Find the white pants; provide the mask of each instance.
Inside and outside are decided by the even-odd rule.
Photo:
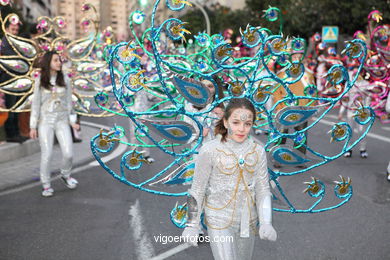
[[[208,232],[210,239],[210,244],[214,258],[216,260],[251,260],[252,258],[254,248],[255,236],[254,232],[249,232],[251,237],[240,237],[240,232],[235,232],[229,229],[217,230],[209,228]]]
[[[53,148],[54,138],[54,132],[56,136],[60,146],[63,158],[62,157],[61,175],[65,177],[69,177],[71,172],[72,166],[72,159],[73,155],[72,146],[72,139],[69,122],[67,117],[60,119],[54,116],[49,118],[44,118],[38,127],[39,141],[41,149],[41,153],[40,174],[41,181],[44,187],[50,187],[50,174],[49,165],[51,161]]]
[[[353,136],[354,135],[356,134],[354,131],[356,128],[357,132],[357,137],[358,135],[359,137],[362,135],[363,131],[363,125],[361,125],[355,121],[354,117],[355,113],[352,113],[354,112],[348,110],[347,113],[347,122],[350,126],[353,132]],[[360,151],[366,151],[366,147],[367,141],[366,143],[366,138],[363,138],[359,143],[360,147]]]
[[[390,173],[390,160],[387,167],[387,172]]]

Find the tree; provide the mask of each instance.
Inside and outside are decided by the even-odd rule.
[[[290,35],[298,35],[302,37],[309,37],[316,32],[321,32],[322,26],[332,25],[339,26],[341,34],[353,35],[358,30],[365,30],[367,23],[367,15],[373,10],[378,10],[383,13],[384,23],[390,23],[390,0],[356,0],[352,1],[346,0],[331,0],[323,1],[301,0],[279,0],[275,1],[265,0],[246,0],[247,8],[253,12],[259,12],[263,9],[266,9],[270,5],[277,7],[281,10],[284,18],[284,33]]]
[[[220,33],[222,34],[225,29],[229,28],[233,29],[234,33],[233,37],[239,35],[239,27],[245,28],[248,22],[247,17],[248,12],[246,10],[242,10],[232,11],[230,8],[218,5],[213,8],[205,8],[210,20],[211,25],[211,34],[216,34]],[[189,30],[195,35],[199,32],[203,32],[206,28],[205,21],[199,17],[204,17],[200,10],[194,9],[189,11],[184,15],[179,18],[181,21],[190,23],[185,27]]]
[[[279,21],[273,22],[266,21],[263,16],[265,10],[270,6],[276,7],[280,9],[283,17],[283,31],[284,35],[290,35],[308,38],[316,32],[321,32],[323,26],[338,26],[340,30],[340,34],[346,34],[351,36],[358,30],[366,30],[368,13],[374,10],[378,10],[382,12],[383,16],[383,23],[390,23],[390,0],[329,0],[323,1],[301,0],[246,0],[246,8],[242,10],[237,10],[233,11],[226,7],[218,5],[206,10],[209,15],[212,26],[211,33],[222,33],[225,28],[232,28],[235,34],[233,38],[239,34],[239,28],[245,28],[247,24],[269,28],[274,33],[278,33],[279,29]],[[203,16],[199,10],[194,9],[184,15],[179,19],[190,23],[186,26],[193,34],[204,30],[205,26],[203,20],[198,18]]]

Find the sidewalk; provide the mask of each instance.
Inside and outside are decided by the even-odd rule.
[[[29,140],[22,144],[14,143],[8,143],[0,146],[0,191],[4,191],[15,187],[39,181],[40,159],[40,150],[38,140]],[[100,128],[88,125],[86,121],[81,123],[82,129],[82,143],[73,143],[73,168],[75,168],[86,163],[95,160],[90,149],[90,141],[92,137],[99,133]],[[61,150],[58,144],[56,144],[53,149],[52,162],[50,166],[51,172],[56,175],[60,173],[60,167],[62,160]],[[4,157],[8,157],[11,150],[21,153],[18,159],[4,161]]]

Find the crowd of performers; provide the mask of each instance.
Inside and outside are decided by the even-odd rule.
[[[2,81],[0,94],[14,98],[21,93],[26,94],[20,102],[15,99],[12,104],[3,104],[3,111],[10,114],[31,111],[29,137],[39,139],[41,150],[41,168],[42,196],[51,197],[55,193],[50,184],[49,163],[55,134],[63,153],[62,179],[68,188],[75,189],[79,182],[70,176],[72,165],[72,146],[71,129],[79,129],[75,114],[96,116],[89,101],[79,101],[89,97],[82,92],[92,88],[97,106],[112,115],[122,115],[130,117],[130,151],[123,155],[121,170],[139,170],[143,164],[156,162],[149,147],[156,147],[173,157],[173,163],[142,184],[135,184],[127,179],[124,173],[118,175],[100,160],[100,155],[111,151],[124,132],[124,128],[114,127],[110,133],[101,132],[91,140],[93,154],[102,166],[118,180],[138,189],[156,194],[178,196],[188,195],[186,205],[173,209],[176,221],[181,212],[185,211],[183,236],[197,238],[201,230],[201,223],[207,225],[209,237],[234,236],[233,242],[211,243],[214,259],[252,259],[254,244],[254,235],[258,233],[260,238],[275,241],[277,234],[272,224],[272,198],[270,180],[281,190],[278,177],[300,173],[321,165],[304,158],[307,152],[315,153],[307,144],[307,130],[313,126],[308,117],[325,110],[332,100],[344,95],[338,102],[338,119],[343,121],[345,110],[347,124],[337,124],[331,129],[332,141],[342,141],[356,129],[358,137],[368,133],[362,126],[371,123],[370,110],[384,124],[390,122],[389,73],[389,25],[373,25],[381,16],[378,11],[370,12],[368,33],[357,32],[348,44],[345,53],[338,54],[334,46],[324,44],[318,32],[310,39],[312,50],[305,58],[300,40],[285,41],[279,34],[270,42],[274,49],[261,49],[252,47],[251,43],[264,41],[269,35],[260,36],[258,28],[248,26],[236,41],[237,45],[230,48],[232,32],[229,28],[214,41],[215,48],[198,56],[213,61],[208,64],[197,62],[196,69],[174,65],[184,61],[176,58],[190,56],[199,47],[192,41],[179,43],[187,32],[177,19],[167,23],[165,30],[174,41],[155,41],[145,38],[140,46],[134,46],[134,41],[116,44],[110,36],[102,48],[96,48],[97,36],[69,42],[59,41],[48,42],[47,38],[36,38],[41,53],[38,66],[43,70],[36,75],[32,72],[38,51],[31,49],[31,53],[17,48],[21,40],[28,47],[35,46],[31,41],[15,36],[8,29],[2,45],[1,68],[8,77]],[[187,192],[171,193],[145,188],[146,184],[185,182],[182,174],[156,180],[171,169],[173,165],[181,165],[176,170],[191,174],[192,187]],[[238,69],[245,76],[217,73],[218,66],[230,70],[248,57],[256,56],[258,52],[263,57],[253,59],[253,65],[248,70]],[[338,198],[348,201],[352,193],[350,181],[343,178],[335,187]],[[323,183],[314,178],[305,191],[313,198],[325,194]],[[256,77],[266,78],[271,74],[282,83],[288,82],[290,89],[257,83]],[[25,75],[34,76],[27,91],[12,90],[13,80],[26,80]],[[260,121],[263,127],[256,127],[256,134],[267,133],[271,141],[263,145],[250,135],[254,125]],[[257,70],[266,55],[270,56],[263,71],[254,77],[248,77],[251,69]],[[283,62],[279,51],[296,48],[289,62]],[[360,158],[369,158],[364,138],[359,146]],[[363,40],[369,51],[362,70],[358,58],[364,57]],[[353,87],[345,94],[343,85],[338,83],[344,77],[345,82],[353,82]],[[65,59],[77,68],[69,73],[63,72]],[[19,23],[11,16],[2,23],[4,28]],[[167,6],[173,10],[188,4],[167,1]],[[291,172],[282,172],[283,163],[298,166]],[[178,120],[151,121],[152,115],[167,119],[181,116]],[[183,144],[191,144],[185,151],[170,149]],[[7,59],[15,59],[27,68],[7,63]],[[47,28],[48,19],[38,22],[38,29]],[[341,151],[345,157],[352,157],[352,144],[350,149]],[[108,105],[108,100],[114,96],[118,99],[116,106]],[[80,74],[100,71],[87,79]],[[164,140],[157,140],[152,130],[164,136]],[[244,82],[237,78],[249,78],[247,93]],[[192,76],[178,75],[178,71],[192,72]],[[340,75],[342,66],[348,69],[348,75]],[[203,77],[208,69],[215,69],[211,76]],[[294,142],[293,150],[286,144],[290,139]],[[227,60],[240,61],[225,67]],[[338,158],[321,156],[326,162]],[[291,204],[288,212],[299,212]],[[386,176],[390,182],[390,161]],[[288,104],[288,96],[295,101],[294,105]],[[305,71],[299,82],[293,80]],[[3,51],[8,48],[14,51],[11,55]],[[263,110],[265,117],[259,116],[259,107]],[[61,27],[61,20],[51,20]],[[272,153],[271,159],[267,159],[266,152]],[[304,212],[314,212],[314,206]],[[190,240],[191,245],[197,245],[196,240]],[[206,98],[194,97],[200,93]],[[184,161],[191,155],[193,160]],[[102,82],[98,87],[95,81]],[[302,160],[295,163],[292,159]],[[84,9],[91,9],[87,4]],[[161,84],[161,89],[154,86]],[[180,95],[184,97],[178,102]]]
[[[390,123],[390,58],[389,25],[381,24],[382,14],[376,10],[369,13],[367,20],[368,22],[366,32],[360,31],[355,32],[352,38],[364,40],[368,49],[368,56],[365,62],[364,67],[350,92],[341,100],[338,118],[340,120],[344,119],[345,111],[347,122],[352,128],[359,133],[362,131],[361,125],[355,123],[354,116],[356,109],[363,106],[369,106],[374,109],[377,118],[381,124],[385,124]],[[336,50],[336,46],[332,44],[327,44],[323,42],[319,33],[316,33],[311,37],[310,42],[313,47],[307,58],[307,71],[314,75],[319,92],[324,96],[333,96],[339,94],[336,89],[327,87],[324,76],[331,67],[336,64],[341,64],[348,68],[349,77],[353,77],[357,72],[358,64],[345,56],[341,56]],[[359,149],[361,158],[367,158],[368,154],[366,147],[366,139],[359,143],[361,144]],[[390,180],[390,161],[387,168],[387,180]],[[343,154],[347,158],[352,156],[352,149]]]

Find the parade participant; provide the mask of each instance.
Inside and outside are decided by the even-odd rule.
[[[15,142],[22,143],[28,139],[20,134],[19,123],[19,117],[18,113],[12,112],[8,112],[8,117],[5,123],[4,127],[6,134],[6,138],[7,142]],[[12,56],[17,55],[13,47],[12,47],[7,39],[6,35],[4,35],[1,41],[0,52],[0,56]],[[20,25],[20,21],[17,20],[16,22],[7,21],[5,28],[6,32],[10,35],[17,36],[19,33]],[[7,94],[5,94],[5,108],[10,108],[18,102],[19,98],[18,96]],[[3,70],[0,70],[0,83],[6,82],[12,79],[12,76],[8,74]]]
[[[267,160],[263,146],[256,143],[249,137],[255,118],[255,108],[249,100],[242,98],[232,99],[226,108],[224,116],[217,124],[215,131],[217,135],[215,139],[203,145],[197,159],[202,164],[196,164],[192,186],[188,193],[188,220],[182,235],[192,245],[196,246],[200,220],[200,214],[204,208],[205,214],[205,220],[210,238],[213,255],[215,259],[251,259],[253,254],[257,217],[260,222],[259,234],[261,239],[276,240],[277,235],[272,225],[272,214],[271,197],[267,167]],[[233,241],[217,242],[217,237],[233,237]]]
[[[318,91],[323,91],[325,86],[325,82],[324,77],[326,74],[327,70],[326,65],[327,67],[325,54],[326,52],[326,44],[322,42],[321,42],[316,45],[316,49],[317,63],[315,70],[316,84]]]
[[[4,124],[8,117],[8,112],[0,112],[0,145],[6,143],[6,133],[4,128]],[[0,92],[0,108],[5,108],[4,93]]]
[[[352,128],[357,130],[358,135],[363,133],[363,126],[357,123],[354,118],[356,114],[356,108],[360,105],[368,106],[371,99],[369,95],[370,94],[363,90],[367,90],[370,86],[370,83],[359,76],[358,80],[356,81],[354,86],[353,86],[348,94],[349,100],[347,106],[341,105],[339,110],[338,119],[341,121],[345,110],[347,110],[347,122]],[[366,149],[367,143],[365,138],[360,143],[360,158],[368,158],[367,147]],[[351,67],[349,70],[349,77],[354,77],[356,73],[356,68]],[[344,155],[344,157],[349,158],[352,156],[352,150],[348,150]]]
[[[211,141],[215,137],[213,128],[214,129],[216,121],[223,117],[223,103],[216,107],[209,113],[207,118],[203,122],[203,142]],[[210,107],[210,105],[203,107],[198,107],[186,101],[185,106],[186,111],[193,113],[199,112],[203,112],[207,111]],[[213,97],[214,102],[216,95],[216,89],[211,81],[207,80],[200,81],[207,87]],[[218,77],[214,78],[217,83],[217,87],[218,95],[219,99],[222,99],[224,95],[223,93],[221,81]],[[185,121],[191,124],[196,128],[196,123],[185,116]]]
[[[61,169],[61,177],[67,187],[71,189],[75,189],[78,183],[76,179],[70,177],[72,165],[72,139],[69,127],[69,121],[74,128],[80,127],[75,123],[76,117],[72,114],[72,102],[71,98],[72,88],[68,77],[62,73],[62,64],[59,54],[53,51],[49,51],[43,57],[41,63],[41,77],[35,83],[31,112],[30,123],[30,137],[33,139],[39,138],[41,153],[40,176],[43,187],[42,196],[47,197],[52,196],[54,192],[51,187],[50,178],[49,163],[51,160],[54,138],[54,132],[61,148],[63,159],[63,163]]]
[[[132,110],[136,112],[144,111],[153,106],[156,102],[155,97],[151,94],[147,92],[144,93],[140,94],[138,94],[138,93],[134,95],[134,105]],[[140,143],[137,139],[136,132],[141,133],[141,132],[136,131],[136,125],[130,120],[129,119],[129,124],[130,142],[136,146]],[[156,160],[151,156],[150,152],[150,148],[147,146],[143,146],[141,152],[143,156],[149,163],[152,163]],[[148,145],[151,143],[148,138],[145,138],[145,144]]]
[[[28,112],[22,112],[18,113],[19,129],[20,135],[25,138],[29,138],[29,134],[30,130],[29,126],[30,116],[30,111],[26,111]],[[25,39],[32,39],[38,35],[37,24],[35,23],[36,24],[31,24],[28,32],[23,32],[19,35]],[[36,59],[33,64],[33,67],[38,67],[38,63],[39,63],[38,59]]]

